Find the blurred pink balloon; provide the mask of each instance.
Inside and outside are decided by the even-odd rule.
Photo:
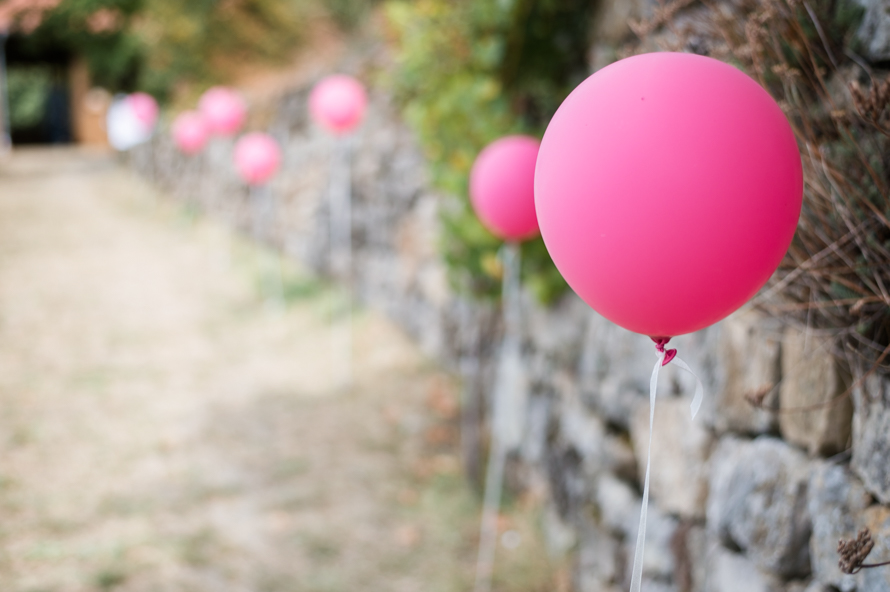
[[[249,185],[261,185],[267,182],[277,171],[281,162],[281,151],[277,142],[269,135],[262,133],[250,133],[239,139],[235,146],[234,153],[234,161],[237,169],[243,180]]]
[[[593,74],[568,96],[552,119],[543,138],[536,167],[535,199],[542,235],[553,261],[573,289],[600,314],[631,331],[654,337],[670,337],[695,331],[717,322],[744,304],[765,284],[783,258],[795,231],[802,203],[802,166],[795,136],[782,110],[761,86],[733,66],[706,57],[675,53],[652,53],[621,60]]]
[[[241,95],[232,89],[224,87],[212,87],[205,92],[200,99],[198,108],[204,117],[211,133],[221,136],[232,136],[240,130],[245,122],[247,114],[247,106]]]
[[[201,151],[204,147],[209,137],[209,131],[208,126],[203,116],[197,111],[186,111],[177,116],[173,123],[172,130],[173,140],[181,152],[188,154],[195,154]]]
[[[153,129],[158,119],[159,109],[157,102],[151,95],[141,92],[137,92],[127,96],[126,101],[138,121],[145,126],[148,130]]]
[[[309,98],[309,107],[310,113],[317,123],[328,130],[336,134],[344,134],[348,133],[358,126],[362,119],[367,105],[367,97],[364,87],[354,78],[344,75],[332,75],[321,80],[313,89]]]
[[[491,143],[477,156],[470,173],[469,190],[472,205],[478,217],[491,232],[502,239],[516,241],[530,238],[538,234],[538,224],[535,210],[534,191],[534,181],[535,165],[539,148],[539,140],[528,136],[514,135],[501,138]]]

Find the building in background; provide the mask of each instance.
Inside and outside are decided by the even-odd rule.
[[[92,87],[89,70],[85,62],[63,40],[43,39],[41,43],[30,43],[30,37],[40,26],[49,12],[60,4],[61,0],[0,0],[0,36],[2,34],[4,67],[0,91],[3,95],[2,106],[3,114],[2,123],[6,147],[27,144],[64,144],[75,143],[100,146],[108,145],[103,123],[110,98],[110,93]],[[114,25],[113,17],[100,12],[95,20],[96,31]]]

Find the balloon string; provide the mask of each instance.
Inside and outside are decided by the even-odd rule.
[[[691,413],[693,420],[701,406],[703,398],[703,386],[701,381],[684,361],[677,357],[675,349],[667,350],[663,349],[669,339],[655,339],[657,359],[650,380],[649,438],[647,452],[647,459],[642,504],[633,565],[630,592],[641,592],[645,537],[648,514],[648,506],[650,486],[651,455],[658,376],[660,368],[672,361],[682,369],[692,374],[696,381],[695,395],[691,404]]]
[[[341,281],[345,302],[345,319],[341,319],[342,327],[333,327],[332,337],[333,365],[336,380],[340,388],[348,388],[352,386],[353,363],[352,356],[352,241],[351,148],[350,137],[340,137],[335,144],[329,189],[329,209],[330,263],[332,277]],[[336,304],[332,299],[331,304],[332,313],[336,308]],[[337,323],[337,316],[333,314],[331,323]]]
[[[513,385],[502,372],[504,358],[519,359],[521,343],[520,324],[521,320],[520,293],[520,248],[518,244],[510,242],[504,245],[500,254],[504,267],[502,295],[504,322],[504,334],[501,352],[501,362],[497,379],[500,384],[496,385],[493,400],[493,417],[491,423],[491,449],[487,468],[477,561],[474,592],[490,592],[497,542],[499,509],[503,486],[505,464],[509,448],[522,435],[515,431],[510,413],[511,402],[515,406],[515,398],[520,394],[504,387],[504,380],[509,385]]]
[[[652,433],[653,431],[657,386],[659,371],[664,362],[666,354],[662,348],[657,354],[657,358],[650,380],[650,403],[649,426],[649,438],[647,454],[647,462],[645,475],[643,497],[635,551],[630,592],[640,592],[641,588],[644,551],[644,545],[647,521],[650,480]]]

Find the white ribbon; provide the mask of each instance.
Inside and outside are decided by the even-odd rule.
[[[676,355],[671,362],[692,375],[696,382],[694,397],[690,405],[691,417],[693,420],[699,411],[703,401],[703,386],[702,382],[699,378],[685,362],[678,357]],[[651,425],[650,427],[650,435],[651,433]]]
[[[657,360],[650,379],[650,403],[649,426],[649,438],[647,454],[647,462],[644,483],[644,487],[639,526],[633,564],[630,592],[641,592],[644,551],[644,546],[647,521],[650,481],[651,453],[658,376],[666,355],[664,351],[657,351]],[[684,361],[675,356],[671,361],[692,375],[696,381],[695,395],[691,404],[691,413],[693,420],[700,408],[703,398],[703,386],[701,381]]]

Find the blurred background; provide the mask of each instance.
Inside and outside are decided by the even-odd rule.
[[[706,401],[699,420],[687,418],[693,383],[683,373],[664,372],[655,424],[650,513],[642,589],[654,592],[866,592],[890,590],[890,567],[843,574],[838,565],[837,541],[868,527],[875,544],[868,561],[890,561],[890,192],[890,7],[882,0],[1,0],[3,148],[0,184],[0,589],[17,592],[126,591],[340,592],[350,590],[453,591],[474,589],[493,393],[501,380],[526,386],[512,413],[523,418],[522,437],[508,451],[491,590],[605,592],[628,589],[648,441],[648,377],[653,359],[651,343],[598,317],[568,289],[538,238],[522,244],[521,380],[498,373],[502,337],[502,243],[475,218],[466,193],[470,169],[481,148],[507,133],[540,136],[563,99],[587,76],[621,58],[649,51],[686,51],[725,60],[757,79],[780,104],[799,138],[806,183],[804,208],[795,241],[776,275],[750,305],[714,327],[675,340],[683,356],[705,381]],[[231,164],[236,137],[213,137],[199,155],[182,154],[171,135],[172,122],[217,84],[237,89],[249,108],[243,132],[265,131],[281,147],[281,168],[264,188],[265,210]],[[332,136],[308,114],[311,89],[333,72],[352,75],[368,89],[368,106],[361,124],[348,136]],[[152,136],[130,150],[109,147],[106,115],[116,96],[148,92],[161,106]],[[332,187],[345,185],[351,201],[349,268],[338,267]]]

